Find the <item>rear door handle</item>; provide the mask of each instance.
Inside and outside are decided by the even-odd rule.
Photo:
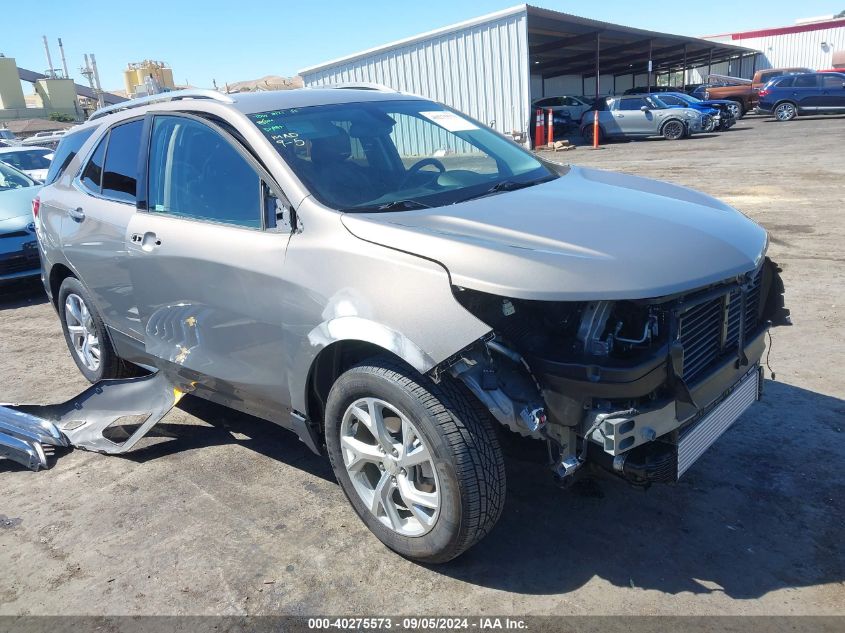
[[[85,214],[81,206],[76,208],[68,208],[68,215],[73,219],[80,222],[85,219]]]

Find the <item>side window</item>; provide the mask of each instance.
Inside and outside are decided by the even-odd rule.
[[[662,101],[668,105],[673,105],[671,106],[680,105],[687,105],[678,97],[668,95],[664,95],[660,97]]]
[[[216,131],[201,123],[184,117],[158,116],[154,119],[150,149],[148,197],[149,211],[252,228],[261,228],[261,188],[259,176],[245,158]]]
[[[143,128],[143,120],[137,120],[111,128],[106,155],[102,183],[102,194],[118,200],[135,203],[136,198],[137,169],[141,135]]]
[[[64,136],[61,140],[55,152],[45,181],[45,185],[49,185],[59,178],[77,154],[82,146],[95,131],[97,127],[93,127]]]
[[[799,88],[811,88],[816,87],[817,83],[817,77],[814,75],[797,75],[794,79],[794,87]]]
[[[630,99],[626,99],[620,100],[618,109],[621,110],[631,111],[632,110],[639,110],[643,105],[648,105],[644,99],[640,98],[634,98]]]
[[[793,84],[795,78],[790,76],[780,80],[776,82],[775,86],[780,88],[791,87]]]
[[[82,174],[81,180],[85,187],[96,193],[100,194],[104,158],[108,141],[109,133],[107,132],[100,141],[97,147],[86,165]]]
[[[831,74],[827,75],[822,75],[822,84],[824,88],[843,88],[843,84],[845,84],[845,76]]]

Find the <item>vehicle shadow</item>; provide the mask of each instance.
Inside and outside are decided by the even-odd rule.
[[[803,121],[812,121],[825,119],[838,120],[845,119],[845,115],[809,115],[803,114],[787,122],[781,122],[774,118],[769,118],[764,121],[766,123],[777,123],[782,125],[786,123],[799,123]]]
[[[845,459],[845,401],[792,386],[766,381],[766,396],[703,456],[676,486],[659,485],[643,493],[620,481],[598,480],[593,484],[561,492],[543,468],[530,461],[509,460],[508,500],[498,527],[479,544],[453,562],[431,569],[465,582],[516,593],[557,594],[569,592],[598,577],[619,587],[628,586],[670,593],[723,593],[735,599],[756,598],[778,589],[845,581],[845,554],[841,544],[845,514],[845,485],[841,465]]]
[[[272,423],[200,398],[188,395],[179,402],[178,409],[197,418],[208,425],[174,423],[165,421],[157,424],[130,452],[116,456],[139,464],[182,452],[220,445],[235,444],[292,466],[334,483],[335,479],[327,459],[316,455],[299,440],[295,434]]]
[[[5,282],[0,286],[0,311],[10,309],[14,309],[27,306],[47,303],[48,299],[40,280],[40,278],[30,279],[16,280]]]

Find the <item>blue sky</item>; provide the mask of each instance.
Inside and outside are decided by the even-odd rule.
[[[60,66],[56,37],[62,37],[71,74],[80,84],[85,82],[78,72],[84,52],[96,54],[103,88],[122,88],[122,71],[127,62],[155,59],[170,63],[176,82],[210,88],[213,78],[222,83],[257,78],[266,74],[293,75],[301,68],[514,5],[507,0],[428,0],[424,2],[325,0],[294,2],[207,0],[200,2],[146,0],[142,3],[90,0],[83,4],[59,0],[40,0],[36,5],[18,0],[3,3],[0,53],[17,58],[19,66],[42,72],[47,65],[40,36],[48,35],[55,66]],[[796,18],[830,14],[845,9],[845,0],[745,0],[729,2],[722,0],[672,2],[649,0],[606,0],[597,3],[550,0],[532,0],[538,6],[631,26],[688,35],[702,35],[792,24]]]

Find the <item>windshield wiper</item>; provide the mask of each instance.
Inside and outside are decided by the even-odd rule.
[[[498,193],[514,191],[520,189],[543,183],[556,178],[553,176],[544,178],[522,182],[507,180],[497,182],[493,186],[482,192],[468,197],[457,200],[454,204],[464,202],[475,199],[481,198]]]
[[[348,208],[343,210],[349,212],[383,212],[420,209],[427,208],[431,208],[431,206],[415,200],[401,200],[393,201],[377,205],[372,205]]]

